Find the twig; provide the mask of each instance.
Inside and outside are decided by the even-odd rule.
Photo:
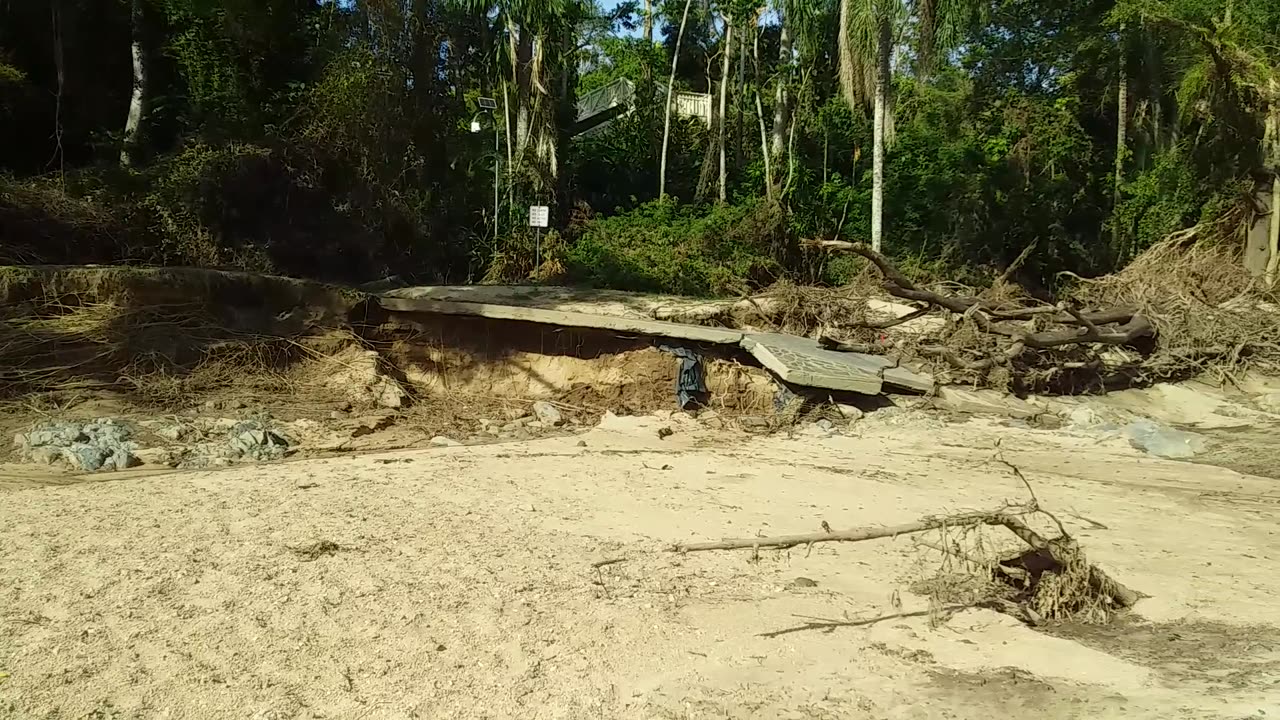
[[[599,560],[592,563],[592,567],[598,569],[607,566],[625,562],[629,559],[619,557],[621,558],[612,558]]]
[[[1009,264],[992,286],[1004,284],[1009,281],[1012,276],[1026,261],[1038,245],[1039,240],[1037,239],[1029,243],[1013,262]]]

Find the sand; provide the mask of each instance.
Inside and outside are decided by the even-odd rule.
[[[1280,492],[1275,481],[1220,468],[1151,459],[1119,442],[975,421],[957,424],[903,417],[865,420],[852,435],[752,438],[679,419],[607,417],[600,427],[580,437],[311,460],[209,472],[136,476],[91,483],[28,487],[0,494],[0,718],[873,718],[1255,718],[1280,714]],[[1101,567],[1147,597],[1128,623],[1036,630],[988,609],[939,612],[907,588],[937,565],[908,538],[780,551],[673,554],[664,549],[673,541],[817,531],[824,520],[836,528],[910,521],[926,514],[982,508],[1025,497],[1024,488],[992,459],[998,442]],[[593,562],[611,557],[625,560],[593,570]],[[815,619],[833,627],[800,630]]]

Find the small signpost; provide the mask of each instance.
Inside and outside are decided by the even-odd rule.
[[[535,228],[535,269],[541,266],[540,253],[541,234],[543,229],[549,227],[549,206],[534,205],[529,207],[529,226]]]

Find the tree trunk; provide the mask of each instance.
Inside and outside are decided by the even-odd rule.
[[[777,9],[781,26],[780,29],[779,71],[775,91],[775,104],[772,129],[770,153],[777,159],[781,158],[785,150],[787,128],[790,122],[790,102],[789,83],[791,73],[793,48],[790,29],[780,3]]]
[[[763,113],[760,90],[761,86],[759,52],[759,43],[760,31],[757,23],[753,35],[752,55],[753,63],[753,72],[755,85],[754,98],[757,119],[759,128],[761,147],[761,155],[764,163],[765,179],[765,194],[768,201],[772,202],[775,198],[775,186],[772,168],[769,138]]]
[[[1270,103],[1264,136],[1264,150],[1272,175],[1272,191],[1268,243],[1269,255],[1265,273],[1265,280],[1268,287],[1275,288],[1280,264],[1280,86],[1275,79],[1269,81]]]
[[[652,45],[653,41],[653,21],[654,17],[653,0],[645,0],[644,5],[644,16],[643,35],[646,45]]]
[[[1117,95],[1117,144],[1115,158],[1113,197],[1113,217],[1112,236],[1113,252],[1118,252],[1121,240],[1121,229],[1114,221],[1114,212],[1121,202],[1121,191],[1124,180],[1124,171],[1128,140],[1127,136],[1129,109],[1129,81],[1124,42],[1124,28],[1121,28],[1121,40]]]
[[[1280,268],[1280,174],[1273,173],[1271,208],[1268,243],[1269,257],[1265,275],[1267,286],[1271,288],[1276,288],[1277,275]]]
[[[683,11],[678,33],[673,52],[671,71],[667,87],[664,125],[661,160],[660,159],[659,199],[665,197],[665,185],[674,88],[680,49],[685,31],[692,0],[686,0]]]
[[[873,115],[873,177],[871,227],[871,244],[874,251],[881,252],[883,241],[884,168],[889,85],[892,71],[891,64],[892,40],[888,21],[881,21],[878,28],[877,53],[877,61]]]
[[[722,44],[722,69],[720,83],[719,111],[720,121],[717,131],[718,139],[719,164],[718,187],[718,200],[722,205],[727,202],[726,128],[728,89],[732,79],[732,18],[726,15],[722,17],[725,26]]]
[[[1165,147],[1164,138],[1164,116],[1163,85],[1161,77],[1161,58],[1155,42],[1149,38],[1143,40],[1144,48],[1144,60],[1148,89],[1148,100],[1150,104],[1151,120],[1151,156],[1162,152]],[[1148,161],[1148,168],[1152,161]]]
[[[147,66],[143,43],[143,11],[142,0],[131,0],[131,25],[132,39],[131,46],[133,77],[133,87],[123,137],[123,144],[120,155],[120,164],[125,167],[130,167],[136,164],[140,147],[141,129],[147,98]]]

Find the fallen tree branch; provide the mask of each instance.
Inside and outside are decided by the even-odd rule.
[[[841,531],[784,536],[732,539],[711,542],[675,544],[670,550],[681,553],[714,550],[777,548],[781,549],[820,542],[856,542],[927,531],[947,527],[970,527],[980,525],[996,525],[1005,524],[1003,520],[1034,511],[1030,508],[1015,506],[988,512],[976,512],[926,518],[916,522],[894,526],[857,528]]]

